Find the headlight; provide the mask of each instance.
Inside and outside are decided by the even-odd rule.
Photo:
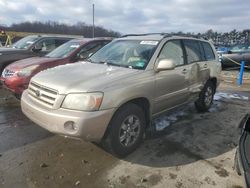
[[[26,77],[31,75],[33,71],[34,70],[40,65],[32,65],[34,66],[30,66],[20,70],[17,74],[19,77]]]
[[[68,94],[64,100],[62,106],[62,108],[70,109],[74,110],[89,111],[95,111],[99,110],[100,107],[102,102],[103,97],[103,93],[99,92],[94,92],[96,93],[90,93],[72,94]]]

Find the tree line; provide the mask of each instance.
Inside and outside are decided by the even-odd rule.
[[[8,31],[26,32],[37,33],[48,33],[55,34],[74,35],[78,35],[86,37],[92,37],[92,25],[89,25],[83,22],[79,22],[73,25],[69,25],[53,21],[49,21],[45,22],[36,21],[34,22],[26,22],[15,24],[8,26],[0,26],[0,29]],[[203,38],[212,41],[215,45],[222,46],[231,46],[238,43],[250,43],[250,29],[246,29],[241,31],[234,30],[227,32],[217,32],[210,29],[203,33],[181,32],[173,32],[168,34],[172,35],[176,35],[189,36],[199,38]],[[118,37],[122,34],[119,32],[107,29],[101,26],[95,26],[95,37]]]
[[[69,25],[53,21],[49,21],[45,22],[36,21],[34,22],[25,22],[16,24],[12,24],[12,25],[8,27],[6,26],[0,26],[1,29],[7,31],[25,32],[38,33],[63,34],[66,35],[78,35],[86,37],[92,37],[92,25],[89,25],[83,22],[79,22],[73,25]],[[119,37],[121,34],[118,32],[114,32],[116,31],[106,29],[101,26],[95,26],[95,37]]]
[[[220,32],[214,31],[211,29],[210,29],[203,33],[194,33],[190,32],[186,33],[182,32],[172,33],[170,33],[174,35],[189,36],[197,38],[201,38],[212,41],[216,46],[231,46],[237,44],[250,43],[250,29],[246,29],[241,31],[238,31],[235,29],[231,31],[227,32]]]

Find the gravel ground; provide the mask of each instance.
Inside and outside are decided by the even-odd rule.
[[[68,139],[52,134],[32,123],[21,112],[19,102],[10,96],[7,91],[0,90],[0,187],[7,188],[32,188],[43,187],[47,188],[54,187],[66,188],[71,187],[125,187],[147,187],[194,188],[199,187],[238,188],[243,187],[243,178],[237,175],[234,169],[234,156],[239,136],[238,124],[245,113],[249,112],[250,105],[249,103],[250,89],[247,84],[239,87],[225,81],[220,87],[210,113],[197,114],[192,104],[187,105],[173,112],[175,118],[169,119],[170,114],[164,114],[158,121],[168,120],[168,126],[162,131],[153,132],[135,152],[123,159],[117,159],[94,144],[76,140]]]
[[[239,78],[239,70],[232,70],[230,71],[222,71],[221,76],[223,80],[228,82],[237,83],[237,79]],[[250,83],[250,71],[248,70],[249,71],[245,71],[243,75],[243,83],[248,84]]]

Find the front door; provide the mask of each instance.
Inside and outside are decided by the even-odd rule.
[[[169,70],[161,71],[155,74],[155,91],[154,106],[153,113],[156,114],[161,112],[167,109],[169,109],[186,102],[189,94],[188,89],[188,75],[189,71],[187,65],[185,65],[183,48],[180,40],[171,40],[166,43],[163,47],[158,57],[158,61],[161,59],[168,59],[174,62],[176,66],[174,70]]]

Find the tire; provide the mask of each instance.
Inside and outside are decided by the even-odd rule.
[[[131,153],[137,148],[138,148],[141,143],[143,139],[143,135],[145,131],[146,123],[145,115],[143,111],[138,105],[131,103],[127,104],[126,104],[119,109],[118,110],[114,115],[109,125],[107,132],[107,134],[103,140],[102,145],[107,150],[113,154],[118,157],[124,157]]]
[[[212,81],[207,81],[204,87],[200,93],[199,95],[199,99],[195,102],[195,106],[198,112],[207,112],[209,108],[210,108],[212,104],[215,91],[215,86]]]

